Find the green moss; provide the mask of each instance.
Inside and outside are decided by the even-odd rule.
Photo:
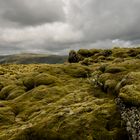
[[[106,81],[113,78],[113,75],[110,73],[103,73],[105,74],[101,74],[99,78],[99,80],[102,84],[103,83],[104,86],[105,82]]]
[[[13,122],[10,120],[9,119],[6,115],[1,115],[0,113],[0,125],[1,123],[8,124]]]
[[[15,90],[17,87],[16,85],[9,85],[3,88],[2,89],[0,92],[0,99],[5,100],[11,92]]]
[[[136,57],[140,52],[139,50],[135,49],[129,49],[131,50],[127,50],[129,51],[127,52],[130,57]]]
[[[102,55],[98,57],[97,60],[98,61],[105,60],[105,56]]]
[[[115,91],[114,90],[117,84],[117,81],[113,80],[106,80],[104,86],[104,91],[105,91],[110,94],[114,94]]]
[[[106,67],[106,68],[105,72],[108,73],[116,73],[125,71],[127,70],[123,67],[115,67],[110,66]]]
[[[110,56],[112,54],[112,50],[111,49],[107,49],[102,51],[102,55],[106,57]]]
[[[103,137],[107,140],[109,139],[113,139],[117,140],[118,136],[121,140],[125,133],[124,129],[122,134],[120,133],[120,129],[123,130],[122,129],[120,125],[121,124],[119,120],[120,118],[115,109],[115,107],[112,101],[104,100],[100,101],[100,105],[96,105],[96,104],[92,99],[92,102],[81,103],[76,105],[77,104],[71,104],[71,107],[62,108],[61,109],[59,104],[57,104],[58,107],[50,112],[47,117],[43,118],[40,122],[41,123],[36,124],[29,128],[20,131],[16,134],[12,140],[29,139],[58,139],[62,140],[69,139],[79,140],[84,139],[86,140],[93,139],[101,140]],[[51,112],[54,111],[54,113]],[[45,113],[44,116],[46,116]],[[117,129],[119,127],[121,128]],[[89,107],[90,104],[90,109]],[[94,109],[97,108],[99,109]],[[70,112],[72,111],[73,113]]]
[[[7,70],[2,67],[0,67],[0,75],[5,75],[3,74],[7,73]]]
[[[17,106],[14,102],[11,106],[11,110],[14,114],[14,116],[17,116],[20,112],[24,111],[23,110],[19,103]]]
[[[25,76],[23,79],[23,85],[28,89],[26,90],[30,90],[34,88],[35,86],[34,81],[34,77],[38,74],[32,74]]]
[[[15,123],[14,122],[14,114],[11,109],[12,108],[6,107],[2,107],[4,108],[0,108],[0,125],[2,126],[3,125],[7,125]]]
[[[102,50],[96,49],[91,49],[89,50],[91,55],[92,56],[100,52]]]
[[[85,57],[89,57],[93,55],[96,51],[94,52],[95,51],[91,51],[87,49],[80,49],[80,51],[79,49],[77,53]]]
[[[107,65],[105,64],[104,64],[100,66],[99,69],[100,71],[104,73],[106,69]]]
[[[124,59],[122,58],[116,58],[112,61],[115,63],[120,63],[124,61]]]
[[[25,89],[20,87],[14,90],[8,95],[6,99],[8,100],[15,99],[15,98],[20,96],[21,95],[25,93]]]
[[[69,75],[73,77],[80,78],[80,77],[85,78],[90,75],[91,70],[87,67],[85,66],[83,66],[79,64],[73,64],[65,66],[64,67],[64,72]]]
[[[50,87],[50,88],[44,85],[41,85],[37,87],[32,90],[32,100],[36,101],[34,100],[40,100],[44,99],[46,102],[51,103],[49,102],[54,102],[54,101],[59,99],[60,97],[64,96],[66,92],[65,88],[57,87],[59,86]]]
[[[2,83],[0,83],[0,92],[3,87],[4,87]]]
[[[134,105],[135,106],[139,106],[140,104],[140,83],[139,85],[140,81],[140,72],[131,72],[130,74],[129,72],[127,76],[125,76],[123,84],[121,89],[120,90],[119,98],[120,96],[126,104]]]
[[[44,73],[40,74],[36,76],[35,75],[34,82],[35,86],[44,85],[49,85],[54,84],[58,81],[56,77],[53,76],[48,74],[42,74]]]
[[[115,57],[124,58],[128,57],[127,50],[128,49],[114,49],[113,57],[114,56]]]
[[[140,87],[139,89],[140,85],[135,86],[137,85],[127,85],[123,87],[120,91],[119,97],[122,98],[125,103],[130,105],[133,106],[139,106],[140,104]]]
[[[110,140],[121,140],[128,139],[124,126],[121,121],[120,115],[115,105],[114,98],[118,95],[127,105],[140,107],[140,99],[139,95],[140,91],[140,60],[135,57],[135,51],[139,53],[139,49],[134,48],[132,55],[129,48],[114,48],[109,52],[105,50],[79,50],[80,54],[76,52],[77,54],[82,56],[85,60],[85,64],[81,66],[82,61],[78,63],[68,63],[57,65],[42,64],[20,65],[1,65],[1,69],[4,73],[0,77],[0,98],[1,96],[0,105],[0,139],[5,140],[16,140],[45,139],[76,140],[103,140],[101,139]],[[101,83],[101,86],[96,86],[90,83],[93,81]],[[117,94],[113,92],[117,90]]]
[[[93,62],[94,61],[90,58],[86,58],[82,61],[81,62],[82,65],[86,65],[87,66],[92,64]]]

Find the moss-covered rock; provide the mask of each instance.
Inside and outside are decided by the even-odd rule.
[[[9,100],[15,99],[15,98],[20,96],[21,95],[25,93],[25,88],[23,87],[19,87],[17,88],[10,93],[7,97],[6,99]]]
[[[124,58],[128,57],[127,50],[128,49],[124,50],[126,49],[114,49],[114,51],[113,56],[119,58]]]
[[[110,94],[114,94],[116,92],[114,90],[117,84],[117,81],[113,80],[106,80],[104,86],[104,91]]]
[[[124,79],[125,79],[122,84],[122,89],[121,87],[119,97],[122,98],[123,101],[127,104],[133,105],[135,106],[139,106],[140,104],[140,83],[139,85],[140,81],[140,72],[133,72],[129,73],[127,76],[126,75]]]
[[[92,64],[93,63],[93,59],[89,58],[86,58],[82,61],[81,62],[82,65],[86,65],[87,66]]]
[[[84,57],[89,57],[93,55],[93,54],[97,52],[95,51],[96,52],[92,51],[91,51],[87,49],[80,49],[80,51],[79,49],[77,53]]]
[[[136,57],[140,52],[136,49],[129,49],[131,50],[127,50],[129,51],[127,52],[130,57]]]
[[[34,88],[35,86],[35,80],[34,79],[37,74],[38,76],[38,73],[31,73],[24,76],[26,77],[23,77],[23,85],[28,89],[26,90],[30,90]]]
[[[108,73],[117,73],[122,72],[127,70],[123,67],[119,67],[109,66],[107,68],[106,66],[105,72]]]
[[[34,77],[34,82],[35,86],[44,85],[49,85],[54,84],[58,81],[56,77],[45,73],[45,74],[42,73]]]
[[[139,89],[140,85],[135,85],[131,84],[133,85],[127,85],[123,87],[120,91],[119,97],[127,104],[133,106],[140,106],[140,87]]]
[[[106,57],[110,56],[112,54],[112,50],[111,49],[107,49],[107,50],[102,51],[102,55]]]
[[[16,85],[9,85],[3,88],[2,89],[0,92],[0,98],[1,100],[5,100],[11,92],[15,90],[17,87]]]
[[[82,77],[85,78],[89,76],[91,72],[90,68],[89,68],[85,66],[83,66],[79,64],[75,64],[73,65],[69,65],[65,66],[63,70],[64,70],[65,73],[73,77],[77,77],[78,78]]]

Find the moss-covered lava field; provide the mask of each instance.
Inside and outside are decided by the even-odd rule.
[[[70,55],[69,62],[65,62],[64,64],[30,64],[26,65],[20,64],[6,64],[0,65],[0,140],[120,140],[135,139],[133,135],[137,138],[137,136],[140,132],[134,132],[136,128],[133,126],[130,118],[125,119],[119,106],[116,102],[116,99],[120,99],[122,104],[125,106],[123,111],[135,108],[139,116],[140,108],[140,48],[116,48],[118,47],[108,50],[93,49],[89,50],[82,49],[74,53],[74,55]]]

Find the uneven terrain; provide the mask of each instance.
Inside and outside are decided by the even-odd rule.
[[[110,50],[99,50],[95,49],[89,50],[81,49],[70,56],[69,61],[63,64],[30,64],[26,65],[20,64],[6,64],[0,65],[0,140],[104,140],[117,140],[138,139],[137,135],[140,132],[135,132],[135,126],[131,126],[131,119],[129,125],[122,113],[123,111],[120,110],[120,102],[116,102],[116,98],[120,100],[127,110],[132,108],[136,109],[139,116],[140,98],[140,48],[117,48],[117,47]],[[129,116],[126,116],[127,120],[129,120]],[[140,119],[138,115],[138,120]]]

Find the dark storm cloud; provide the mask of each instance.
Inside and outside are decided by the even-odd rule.
[[[132,46],[140,43],[140,1],[138,0],[74,0],[29,0],[0,0],[0,48],[4,43],[6,46],[10,46],[13,48],[8,50],[17,50],[33,52],[39,52],[58,53],[63,54],[71,49],[88,48],[109,48],[113,46],[119,45],[125,47]],[[1,48],[2,51],[5,48]]]
[[[64,21],[65,17],[63,9],[63,2],[58,0],[40,0],[42,1],[36,0],[21,0],[23,1],[17,0],[1,0],[0,3],[1,6],[0,7],[3,12],[2,13],[2,18],[5,20],[16,23],[22,25],[26,26],[27,25],[35,25],[42,24],[47,22],[49,23],[59,21]]]
[[[128,0],[100,0],[85,0],[87,1],[81,0],[77,0],[75,1],[70,2],[70,8],[69,12],[70,16],[69,21],[74,24],[77,28],[82,28],[87,40],[94,40],[113,39],[118,38],[127,39],[131,39],[130,35],[131,37],[132,35],[132,40],[136,39],[133,37],[136,33],[140,35],[140,14],[139,16],[140,10],[140,1],[138,0],[132,0],[134,1]]]

